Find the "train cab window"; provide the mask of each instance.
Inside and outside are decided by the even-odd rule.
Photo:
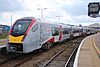
[[[30,23],[30,21],[16,21],[12,29],[11,35],[20,35],[24,34],[28,27]]]
[[[33,26],[31,30],[34,32],[38,30],[38,24],[37,24]]]
[[[54,27],[52,29],[52,36],[56,36],[59,35],[59,29]]]

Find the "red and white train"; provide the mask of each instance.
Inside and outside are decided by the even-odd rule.
[[[55,24],[47,23],[43,22],[36,18],[30,17],[26,17],[24,18],[18,19],[14,24],[10,30],[9,32],[7,46],[7,51],[9,52],[24,53],[28,53],[40,48],[42,48],[46,49],[50,48],[51,44],[53,43],[62,41],[66,39],[78,36],[80,36],[84,33],[85,34],[87,34],[87,31],[85,31],[85,28],[72,26],[63,24]]]

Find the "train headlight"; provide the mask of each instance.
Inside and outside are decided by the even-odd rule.
[[[10,46],[10,50],[13,51],[15,51],[15,47],[14,46]]]

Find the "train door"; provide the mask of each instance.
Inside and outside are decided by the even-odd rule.
[[[40,45],[44,40],[44,33],[43,26],[44,25],[40,24],[40,28],[39,31],[40,29],[40,34],[39,39]]]
[[[59,41],[59,28],[55,27],[52,27],[52,36],[54,36],[54,38],[55,42]]]
[[[32,40],[34,47],[34,48],[38,48],[39,46],[39,36],[38,32],[39,34],[38,26],[40,25],[36,24],[32,27],[32,32],[33,32],[31,37],[35,39],[32,39]]]
[[[70,38],[71,32],[72,31],[71,28],[67,28],[66,33],[66,39]]]

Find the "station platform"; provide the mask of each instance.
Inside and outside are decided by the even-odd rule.
[[[100,33],[99,33],[97,34],[96,34],[86,37],[81,43],[78,49],[75,59],[73,67],[100,67]]]
[[[7,47],[6,46],[7,39],[0,39],[0,49],[5,48],[3,47]]]

